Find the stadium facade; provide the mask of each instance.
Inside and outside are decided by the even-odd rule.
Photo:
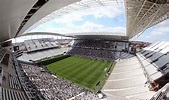
[[[70,99],[80,100],[85,99],[99,99],[118,100],[137,99],[166,100],[169,96],[168,75],[169,69],[168,62],[169,42],[158,42],[136,53],[136,48],[134,47],[130,51],[129,39],[137,37],[147,29],[169,18],[169,0],[90,0],[19,0],[10,1],[8,0],[0,0],[0,23],[1,21],[0,31],[1,35],[0,40],[1,44],[0,55],[0,98],[3,100],[41,100],[45,99],[50,100],[61,99],[65,100]],[[29,34],[23,33],[27,30],[30,30],[41,24],[45,23],[55,17],[58,17],[78,10],[101,6],[111,6],[111,4],[117,4],[119,3],[125,3],[126,18],[127,20],[126,34],[110,32],[100,32],[72,33],[66,37],[72,37],[75,41],[72,47],[70,44],[72,40],[67,40],[63,39],[57,40],[49,38],[41,39],[28,40],[23,43],[13,45],[9,39],[28,35],[45,34],[63,36],[67,36],[59,33],[51,33],[37,32]],[[103,69],[106,73],[104,77],[109,76],[105,84],[98,93],[103,95],[103,97],[97,97],[95,93],[89,91],[82,87],[65,80],[52,75],[51,73],[46,72],[41,65],[34,64],[40,60],[52,58],[61,54],[65,55],[65,54],[106,61],[115,61],[116,64],[112,72],[110,72],[111,67]],[[95,85],[97,86],[101,84],[99,80]],[[134,54],[128,54],[134,52]]]

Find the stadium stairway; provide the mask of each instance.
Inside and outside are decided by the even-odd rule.
[[[109,77],[106,82],[103,88],[102,87],[102,91],[105,95],[106,93],[107,98],[112,98],[108,96],[111,96],[116,96],[121,97],[125,99],[136,100],[140,99],[143,100],[151,99],[151,97],[157,92],[149,91],[147,81],[147,79],[144,74],[143,70],[139,61],[136,56],[131,58],[125,59],[118,61],[117,62],[114,69]]]
[[[146,48],[144,48],[141,52],[137,53],[137,56],[143,67],[143,69],[145,72],[146,76],[150,78],[152,80],[158,80],[156,79],[160,80],[160,78],[165,77],[166,74],[166,77],[169,71],[169,65],[168,67],[169,61],[169,42],[158,42],[156,43],[155,43]],[[164,80],[166,79],[161,79]]]

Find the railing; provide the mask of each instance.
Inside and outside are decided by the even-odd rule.
[[[21,74],[21,69],[18,67],[20,67],[19,63],[13,54],[13,58],[15,65],[16,71],[19,78],[19,80],[24,91],[29,100],[36,100],[35,94],[34,96],[31,91],[30,92],[29,87],[27,87],[26,82],[25,83],[24,78]],[[41,99],[39,100],[44,100],[38,93],[37,96]]]
[[[150,82],[151,80],[149,75],[142,62],[138,56],[136,56],[140,63],[143,70],[144,74],[147,79],[147,82]]]
[[[153,96],[150,100],[168,100],[169,99],[169,95],[166,94],[169,94],[169,83],[168,83],[155,94]]]

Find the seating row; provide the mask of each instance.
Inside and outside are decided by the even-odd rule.
[[[21,89],[21,87],[17,76],[12,74],[9,74],[8,78],[9,80],[9,86],[14,89],[18,89],[17,90]]]
[[[16,91],[8,89],[2,88],[2,100],[27,100],[24,94],[24,92],[20,91]]]
[[[154,88],[150,88],[150,90],[157,90],[161,88],[166,85],[169,81],[169,42],[158,42],[156,43],[155,43],[151,45],[150,46],[145,48],[138,53],[137,52],[137,56],[142,66],[144,73],[147,78],[148,81],[147,82],[151,84],[157,84],[156,87],[152,85],[150,86]]]
[[[36,39],[31,39],[33,40],[28,40],[24,41],[26,47],[28,52],[40,50],[45,49],[57,47],[59,47],[59,43],[56,41],[52,40],[48,39],[50,40]]]
[[[27,96],[29,100],[43,100],[43,98],[36,88],[32,83],[33,82],[30,82],[29,78],[27,76],[23,71],[24,70],[20,69],[20,65],[16,58],[14,56],[14,61],[16,69],[17,74],[22,87]]]
[[[29,53],[25,53],[17,59],[20,60],[29,62],[29,60],[35,61],[40,60],[42,59],[51,57],[63,54],[63,53],[68,51],[70,48],[54,48],[52,49],[46,50],[34,52]]]

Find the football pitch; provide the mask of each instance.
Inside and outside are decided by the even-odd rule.
[[[113,69],[115,64],[115,62],[111,61],[113,62],[98,60],[94,60],[92,59],[79,57],[75,56],[70,56],[72,57],[69,57],[47,65],[47,69],[51,71],[51,72],[57,76],[73,83],[80,86],[90,90],[94,92],[98,92],[103,86],[105,82],[105,81],[108,77],[108,71],[110,74]]]

